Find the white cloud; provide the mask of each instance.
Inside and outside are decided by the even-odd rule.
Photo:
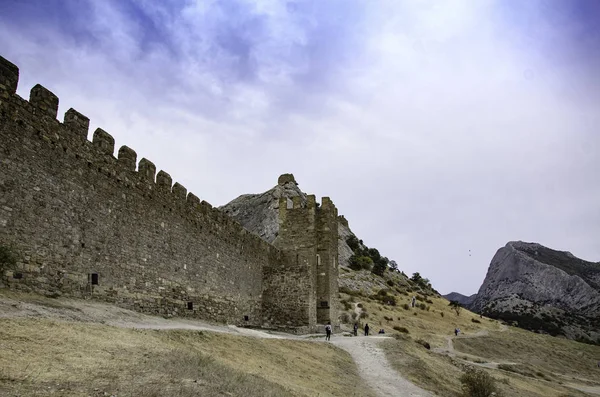
[[[337,3],[300,2],[292,6],[276,1],[192,2],[175,9],[141,0],[132,4],[145,7],[143,18],[123,9],[124,2],[90,2],[88,40],[49,23],[0,23],[0,52],[21,67],[21,95],[39,81],[61,97],[61,110],[76,108],[115,136],[118,145],[126,144],[168,172],[191,191],[215,205],[223,204],[240,194],[263,191],[275,184],[278,174],[293,171],[303,190],[332,198],[360,238],[397,262],[408,273],[419,271],[441,291],[476,292],[495,250],[514,238],[532,240],[598,261],[600,250],[595,240],[600,223],[600,212],[596,210],[600,192],[595,175],[599,162],[595,156],[600,140],[594,129],[600,120],[578,84],[573,98],[563,96],[564,76],[561,66],[544,64],[543,54],[514,44],[519,32],[497,22],[495,1],[354,2],[343,8]]]

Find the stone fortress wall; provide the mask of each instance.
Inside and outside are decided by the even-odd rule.
[[[0,273],[0,283],[12,288],[47,294],[99,299],[142,312],[168,316],[185,316],[232,324],[309,332],[327,319],[337,324],[337,312],[332,311],[337,299],[337,258],[337,251],[330,251],[337,239],[337,227],[332,228],[331,219],[336,219],[337,211],[330,200],[324,198],[317,232],[311,234],[312,243],[303,236],[283,233],[277,248],[247,231],[237,222],[187,190],[163,171],[158,171],[151,161],[142,158],[138,164],[136,152],[123,145],[114,158],[114,139],[105,131],[97,128],[91,142],[87,140],[89,119],[73,109],[66,112],[62,123],[57,120],[58,98],[39,84],[32,88],[29,102],[16,95],[19,71],[16,66],[0,56],[0,245],[9,247],[18,254],[17,266]],[[297,253],[304,244],[319,246],[320,263],[336,273],[318,277],[315,269],[298,266]],[[328,308],[317,309],[317,298],[328,302]],[[314,196],[308,209],[315,212]]]

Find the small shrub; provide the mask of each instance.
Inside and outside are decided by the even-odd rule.
[[[430,306],[427,306],[426,309],[428,311],[430,311]]]
[[[351,316],[354,321],[358,315],[356,312],[353,312],[351,315]]]
[[[444,317],[444,312],[440,312],[441,317]]]
[[[417,305],[421,310],[426,310],[426,306],[427,307],[425,303],[421,303]]]
[[[425,302],[429,304],[433,304],[433,301],[429,299],[428,298]]]
[[[342,313],[341,318],[341,322],[347,324],[351,322],[350,317],[348,314],[349,313]]]
[[[473,318],[470,320],[474,323],[478,323],[479,324],[481,323],[478,319]]]
[[[463,393],[465,397],[490,397],[494,392],[496,396],[499,396],[498,390],[493,379],[487,372],[473,368],[468,368],[464,374],[460,376],[460,381],[462,384]]]
[[[359,318],[361,319],[368,318],[368,313],[365,311],[364,311],[360,313]]]
[[[404,304],[402,305],[404,306],[402,306],[404,310],[410,310],[410,306],[406,303]]]
[[[392,317],[384,316],[384,319],[389,322],[394,320],[393,319]]]
[[[415,312],[417,311],[413,312],[413,315],[417,316],[417,312]]]
[[[393,329],[399,332],[408,334],[409,332],[409,330],[407,328],[398,326],[394,326]]]
[[[344,293],[350,295],[351,295],[353,291],[349,288],[345,286],[341,286],[343,287],[339,287],[339,291],[340,293]]]
[[[393,287],[394,285],[394,284],[393,280],[387,280],[386,282],[388,286]]]
[[[363,308],[363,304],[362,303],[358,303],[357,306],[357,307],[362,308]]]
[[[416,342],[417,343],[421,345],[427,349],[430,350],[431,348],[430,344],[426,341],[422,339],[417,339]]]
[[[399,316],[397,318],[397,320],[401,321],[399,320],[403,319]]]

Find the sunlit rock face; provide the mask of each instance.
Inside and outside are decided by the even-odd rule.
[[[472,310],[509,321],[515,321],[523,328],[595,342],[600,342],[600,264],[582,260],[567,252],[553,250],[536,243],[519,242],[510,242],[504,247],[499,249],[492,260],[485,279],[475,299],[470,306]]]

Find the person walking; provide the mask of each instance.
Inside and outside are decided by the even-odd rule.
[[[329,321],[325,327],[326,333],[326,341],[330,341],[331,334],[332,332],[332,328],[330,323]]]
[[[367,324],[365,324],[364,331],[364,335],[367,336],[368,336],[369,332],[369,325]]]
[[[353,328],[354,334],[354,336],[357,336],[358,325],[359,324],[355,323]]]

